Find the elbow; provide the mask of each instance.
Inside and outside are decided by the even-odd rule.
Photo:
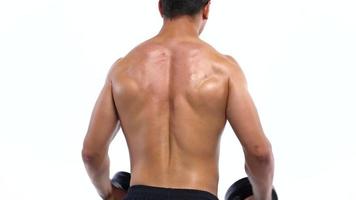
[[[269,164],[273,164],[274,160],[272,148],[271,144],[269,142],[265,145],[261,146],[254,146],[249,152],[245,152],[249,158],[254,160],[259,163],[269,165]]]
[[[271,145],[269,144],[268,146],[264,147],[261,148],[256,151],[257,153],[255,155],[256,159],[264,163],[269,163],[273,162],[273,154]]]
[[[82,150],[81,154],[83,162],[86,164],[90,164],[95,162],[96,159],[97,161],[98,155],[98,154],[84,147]]]

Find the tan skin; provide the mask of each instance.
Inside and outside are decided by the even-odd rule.
[[[229,121],[246,152],[262,151],[269,148],[269,143],[263,132],[256,109],[248,92],[245,78],[241,69],[235,60],[228,56],[222,55],[209,45],[200,39],[199,35],[203,29],[209,13],[209,3],[200,13],[193,17],[187,16],[178,17],[172,20],[164,19],[164,24],[159,34],[136,47],[127,55],[114,63],[109,73],[105,84],[99,96],[92,115],[88,131],[83,146],[83,159],[89,175],[100,196],[104,199],[123,199],[124,191],[113,189],[110,183],[108,150],[110,143],[120,128],[125,136],[129,151],[131,168],[131,180],[130,185],[146,185],[170,188],[184,188],[197,189],[209,192],[217,196],[219,175],[218,168],[220,138],[227,120]]]

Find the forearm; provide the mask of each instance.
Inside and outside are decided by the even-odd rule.
[[[246,155],[246,158],[245,169],[253,188],[253,190],[254,196],[256,200],[267,200],[271,199],[274,170],[274,163],[273,154],[271,153],[265,155],[261,157]]]
[[[107,155],[103,158],[83,158],[86,169],[89,176],[99,195],[104,199],[111,195],[112,189],[109,172],[110,161],[108,155]]]

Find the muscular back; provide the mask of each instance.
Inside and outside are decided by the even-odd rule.
[[[220,137],[226,122],[226,109],[228,94],[228,78],[225,66],[228,60],[202,41],[189,39],[177,41],[157,37],[147,41],[135,48],[125,57],[115,63],[109,76],[112,82],[112,93],[122,129],[128,145],[130,155],[132,179],[131,186],[139,184],[177,188],[192,188],[206,190],[217,195],[219,147]]]

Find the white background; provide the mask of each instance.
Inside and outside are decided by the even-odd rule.
[[[81,160],[82,141],[86,131],[93,106],[109,69],[116,59],[124,55],[137,44],[157,33],[162,22],[157,9],[157,0],[56,0],[0,0],[0,199],[99,199],[87,176]],[[240,63],[248,79],[250,91],[255,101],[266,133],[273,145],[276,163],[274,184],[282,200],[315,199],[340,199],[355,200],[356,160],[355,114],[356,90],[355,70],[356,64],[356,8],[354,0],[238,0],[212,0],[210,18],[202,38],[216,47],[219,51],[234,56]],[[244,176],[243,157],[240,144],[227,124],[221,143],[219,199],[223,199],[226,189],[236,180]],[[128,151],[123,137],[120,133],[112,144],[110,151],[111,159],[111,173],[121,170],[129,170]]]

